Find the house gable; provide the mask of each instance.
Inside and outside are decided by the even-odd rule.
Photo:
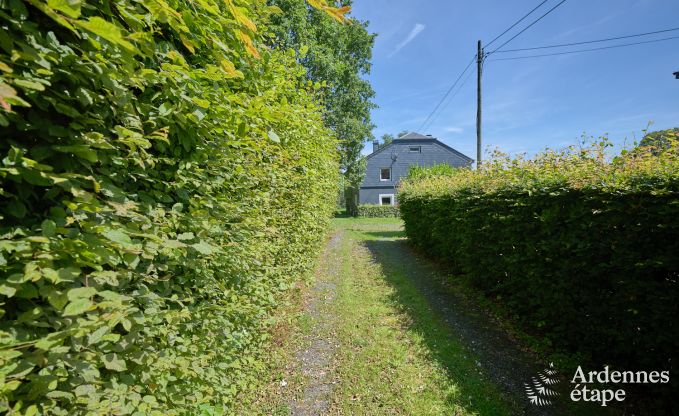
[[[444,163],[454,167],[469,167],[474,160],[432,137],[420,135],[416,133],[411,133],[395,140],[391,143],[375,151],[367,157],[366,175],[360,189],[360,203],[378,203],[379,195],[394,193],[397,186],[401,179],[408,174],[411,166],[429,166]]]

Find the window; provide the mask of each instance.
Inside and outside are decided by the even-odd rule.
[[[379,194],[379,201],[380,205],[394,205],[394,194]]]
[[[409,148],[409,152],[414,153],[420,153],[421,151],[421,146],[410,146]]]
[[[391,169],[389,168],[381,168],[380,171],[380,180],[383,181],[390,181],[391,179]]]

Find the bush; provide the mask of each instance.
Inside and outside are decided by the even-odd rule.
[[[326,195],[336,193],[338,167],[335,142],[324,126],[313,88],[300,83],[304,72],[290,53],[254,49],[270,11],[265,1],[187,2],[176,1],[58,2],[8,0],[0,3],[0,154],[0,305],[0,411],[15,414],[196,414],[200,409],[217,413],[256,381],[262,364],[257,355],[266,338],[266,320],[283,292],[311,267],[334,204]]]
[[[377,205],[366,204],[357,206],[357,215],[355,216],[368,218],[387,217],[398,217],[400,216],[398,207],[390,205]]]
[[[590,149],[547,152],[530,161],[499,159],[485,165],[482,171],[460,171],[452,175],[404,181],[399,194],[400,207],[408,239],[428,253],[450,263],[456,272],[466,274],[472,283],[515,314],[530,332],[543,336],[557,349],[580,354],[598,365],[608,364],[623,370],[676,370],[679,330],[674,321],[677,311],[679,263],[679,154],[676,147],[656,157],[644,150],[626,153],[607,163],[601,146]],[[652,386],[656,395],[663,386]]]
[[[446,163],[442,163],[429,166],[424,166],[412,165],[409,170],[407,178],[414,180],[422,179],[437,176],[449,176],[454,174],[457,168],[454,167]]]

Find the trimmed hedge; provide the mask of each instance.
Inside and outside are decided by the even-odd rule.
[[[374,205],[366,204],[364,205],[359,205],[357,208],[357,215],[355,216],[362,217],[370,218],[389,217],[400,217],[399,210],[398,206],[384,205]]]
[[[399,193],[401,213],[409,239],[424,251],[449,263],[457,273],[466,274],[471,283],[508,308],[530,331],[545,338],[558,350],[579,354],[586,362],[629,370],[676,370],[679,347],[679,329],[676,324],[679,267],[679,153],[676,147],[656,157],[643,150],[626,153],[606,163],[602,148],[545,153],[530,161],[501,159],[486,164],[481,172],[460,170],[449,176],[436,176],[404,182]],[[656,394],[664,387],[659,386],[649,390]]]
[[[266,322],[282,293],[311,268],[335,202],[326,197],[336,191],[338,168],[336,143],[324,125],[314,88],[301,81],[305,73],[292,53],[254,49],[269,13],[277,12],[261,0],[190,1],[75,1],[12,0],[0,2],[0,278],[0,413],[66,415],[89,414],[137,414],[160,415],[221,413],[241,391],[256,383],[263,364],[257,355],[267,339]]]

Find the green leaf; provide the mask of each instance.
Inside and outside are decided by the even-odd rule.
[[[127,234],[120,230],[112,230],[110,229],[103,232],[102,234],[108,239],[124,246],[128,246],[132,245],[132,240]]]
[[[112,353],[110,354],[106,354],[103,358],[104,365],[107,369],[120,372],[124,371],[127,369],[125,361],[119,358],[117,354]]]
[[[53,9],[59,11],[72,18],[76,19],[80,17],[81,9],[81,0],[48,0],[48,6]]]
[[[88,299],[84,298],[80,298],[72,301],[66,306],[62,314],[64,316],[71,316],[78,315],[84,313],[93,309],[94,303]]]
[[[5,284],[0,284],[0,294],[9,297],[13,297],[16,292],[16,288],[12,286],[9,286]]]
[[[190,246],[192,247],[200,253],[204,255],[208,255],[212,254],[217,251],[216,248],[205,242],[201,240],[200,242],[192,245]]]
[[[69,301],[73,301],[79,299],[85,298],[89,298],[93,296],[97,293],[96,289],[92,287],[80,287],[78,288],[72,289],[67,292],[67,297]]]
[[[54,347],[54,346],[58,345],[63,341],[66,336],[65,332],[54,332],[41,339],[36,342],[35,347],[43,350],[48,351]]]
[[[196,97],[192,97],[192,101],[199,106],[206,109],[210,107],[211,105],[210,101]]]
[[[53,146],[52,148],[60,152],[67,153],[71,153],[83,159],[87,160],[91,162],[98,162],[98,156],[96,151],[87,145],[69,145],[67,146]]]
[[[103,326],[95,331],[88,335],[88,344],[90,345],[95,344],[99,342],[103,336],[110,332],[110,330],[107,326]]]
[[[26,89],[34,90],[39,91],[44,91],[46,87],[42,84],[34,81],[23,79],[17,79],[13,81],[14,85],[16,85]]]
[[[43,236],[48,237],[54,237],[56,234],[56,225],[54,221],[48,220],[44,220],[41,225],[42,231]]]
[[[124,38],[121,28],[99,17],[93,17],[86,21],[79,20],[72,22],[76,25],[114,44],[118,45],[132,53],[137,53],[137,51],[133,44],[132,44]]]
[[[273,130],[269,130],[268,135],[269,139],[273,141],[273,142],[280,143],[280,138]]]
[[[24,416],[34,416],[38,414],[38,409],[37,405],[33,404],[34,405],[30,405],[26,410],[24,414]]]
[[[47,295],[47,299],[50,304],[58,310],[62,310],[67,303],[68,303],[68,299],[66,294],[60,291],[53,290]]]
[[[7,204],[6,211],[13,216],[20,219],[26,215],[27,210],[25,205],[21,201],[13,199]]]
[[[58,270],[56,276],[50,275],[46,277],[51,278],[57,279],[53,282],[55,283],[68,282],[72,282],[80,275],[81,271],[78,267],[68,267],[62,268]]]

